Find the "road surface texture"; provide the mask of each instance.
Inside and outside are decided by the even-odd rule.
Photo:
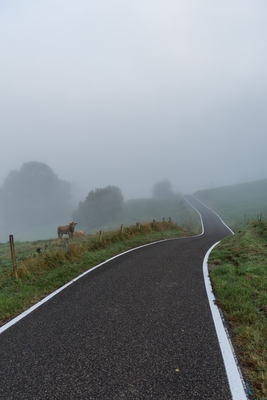
[[[212,245],[231,232],[217,216],[191,196],[186,197],[200,211],[205,229],[204,234],[196,237],[163,241],[128,252],[110,261],[79,279],[0,334],[0,399],[35,399],[112,399],[135,399],[228,400],[232,399],[204,284],[202,265],[205,254]]]

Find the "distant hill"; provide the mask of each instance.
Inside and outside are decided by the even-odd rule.
[[[224,221],[232,227],[238,222],[242,221],[247,222],[257,218],[261,216],[263,220],[267,220],[267,179],[239,184],[197,191],[193,195],[220,215]]]

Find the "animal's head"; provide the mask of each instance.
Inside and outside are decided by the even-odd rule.
[[[69,222],[69,226],[72,232],[74,231],[75,227],[77,224],[77,222]]]

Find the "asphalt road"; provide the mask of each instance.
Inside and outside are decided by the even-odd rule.
[[[204,256],[210,247],[230,232],[217,216],[189,195],[188,199],[201,212],[205,230],[203,235],[191,238],[168,240],[137,249],[112,260],[82,277],[6,330],[0,336],[0,399],[50,399],[135,399],[228,400],[232,399],[205,288],[202,268]]]

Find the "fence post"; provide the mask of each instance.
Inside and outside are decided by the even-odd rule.
[[[120,231],[121,235],[123,232],[123,228],[124,228],[123,224],[121,224]]]
[[[99,234],[99,242],[102,242],[102,232],[100,229]]]
[[[153,230],[155,228],[156,224],[155,218],[154,220],[153,218],[152,226]]]
[[[69,238],[66,238],[66,251],[69,255],[70,251]]]
[[[140,222],[136,222],[136,225],[137,229],[140,229]]]
[[[13,235],[9,235],[10,244],[11,254],[13,264],[13,268],[15,279],[18,279],[17,267],[16,262],[15,251],[14,244]]]
[[[169,217],[169,222],[171,222],[171,217]]]
[[[165,218],[164,216],[162,221],[163,221],[164,224],[165,220]]]

